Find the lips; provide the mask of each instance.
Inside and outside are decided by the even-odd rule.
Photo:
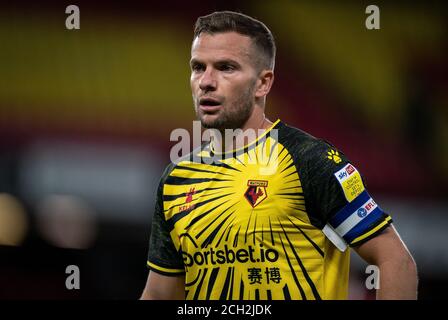
[[[221,102],[214,98],[204,97],[200,99],[199,102],[200,109],[204,111],[205,112],[214,112],[218,110],[221,106]]]

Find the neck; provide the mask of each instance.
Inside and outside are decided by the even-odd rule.
[[[230,151],[235,149],[239,149],[249,144],[254,141],[268,129],[273,123],[265,117],[265,115],[260,108],[260,112],[254,112],[251,116],[242,127],[236,130],[224,130],[224,132],[221,132],[221,137],[216,135],[212,135],[213,147],[215,151],[220,152],[225,152]]]

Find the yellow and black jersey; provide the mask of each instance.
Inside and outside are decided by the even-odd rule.
[[[345,247],[357,245],[377,235],[392,222],[390,216],[383,212],[367,192],[360,174],[344,155],[330,144],[277,120],[270,129],[253,142],[241,149],[217,154],[208,143],[177,163],[168,166],[159,184],[149,246],[148,265],[152,271],[167,275],[185,274],[185,299],[347,299],[349,268],[349,252]]]

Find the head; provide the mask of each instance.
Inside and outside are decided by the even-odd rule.
[[[269,29],[261,22],[243,14],[227,11],[222,11],[198,18],[195,25],[191,54],[191,87],[196,113],[204,128],[215,128],[220,130],[242,128],[252,119],[264,114],[265,101],[273,82],[274,76],[273,72],[274,68],[276,47],[273,36]]]

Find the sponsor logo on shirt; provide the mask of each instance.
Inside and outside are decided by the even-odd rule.
[[[354,209],[352,213],[335,229],[336,233],[343,237],[361,222],[365,218],[375,210],[378,206],[370,196],[369,199],[356,209]]]
[[[279,257],[278,251],[272,248],[265,249],[261,243],[258,248],[250,245],[244,248],[234,248],[224,245],[224,248],[218,248],[210,247],[207,249],[201,251],[191,252],[180,250],[184,263],[186,267],[191,267],[194,265],[216,265],[240,263],[248,263],[250,264],[262,262],[261,263],[267,262],[272,263],[277,261]]]
[[[359,208],[357,211],[357,213],[360,218],[364,218],[367,214],[367,210],[364,208]]]
[[[327,153],[327,158],[333,161],[337,164],[341,162],[342,160],[340,156],[339,157],[339,152],[336,150],[330,149]]]
[[[268,185],[268,181],[262,180],[248,180],[247,185],[249,186],[244,194],[244,195],[247,200],[252,207],[254,208],[267,198],[267,191],[266,189]]]
[[[348,202],[352,201],[360,194],[365,190],[360,174],[354,166],[349,163],[348,164],[334,174],[334,175],[338,181],[342,188],[345,196]]]
[[[186,210],[194,209],[195,205],[196,204],[189,204],[191,203],[193,199],[193,195],[196,193],[195,188],[196,187],[193,187],[189,189],[189,190],[186,194],[185,204],[180,206],[179,207],[179,212],[188,211]]]

